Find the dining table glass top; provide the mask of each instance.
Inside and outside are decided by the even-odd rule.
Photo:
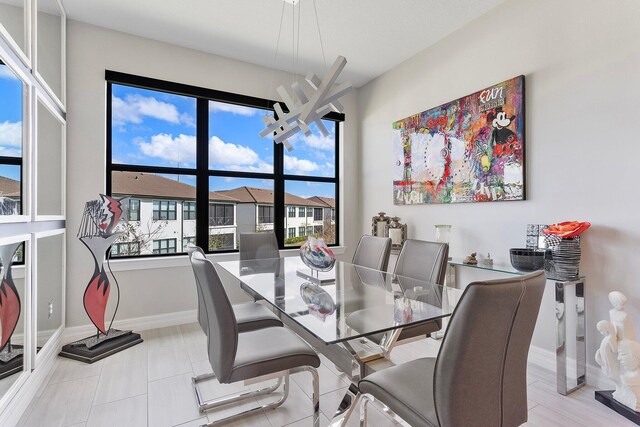
[[[312,271],[298,256],[281,258],[245,261],[232,261],[215,263],[223,283],[228,286],[235,282],[252,297],[265,301],[327,344],[342,342],[450,316],[462,291],[427,282],[337,261],[331,270],[323,272]]]

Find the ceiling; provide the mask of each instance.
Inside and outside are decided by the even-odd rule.
[[[506,0],[315,0],[326,61],[323,58],[313,0],[300,0],[294,12],[294,5],[280,0],[63,0],[68,18],[165,42],[272,68],[304,74],[311,70],[321,77],[339,54],[347,57],[348,63],[339,80],[350,80],[355,86],[359,87],[440,40]],[[276,49],[281,18],[283,22],[278,55]],[[293,54],[293,43],[299,40],[299,53]],[[294,33],[293,25],[299,21],[300,25]]]

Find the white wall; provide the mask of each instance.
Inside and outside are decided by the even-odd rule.
[[[73,21],[68,21],[67,70],[68,83],[67,100],[68,136],[67,149],[67,225],[68,229],[67,284],[67,326],[88,325],[89,321],[82,306],[82,295],[92,272],[91,256],[75,237],[85,202],[105,190],[105,69],[264,98],[275,96],[275,88],[281,84],[290,84],[292,76],[265,68]],[[184,256],[185,267],[161,268],[149,271],[116,271],[122,293],[118,319],[127,319],[195,309],[197,304],[192,272]],[[346,166],[341,166],[342,195],[357,194],[357,160],[356,91],[343,99],[347,118],[342,134],[344,142],[340,159],[351,159]],[[341,230],[348,249],[345,256],[349,258],[357,241],[356,216],[346,217]],[[357,197],[346,197],[341,205],[342,212],[358,212]]]
[[[409,226],[409,238],[434,239],[436,223],[452,224],[451,252],[455,256],[490,252],[496,261],[508,262],[508,248],[524,246],[526,224],[578,219],[592,222],[592,228],[583,235],[581,272],[587,276],[586,291],[588,363],[594,364],[593,355],[599,343],[596,321],[608,317],[607,293],[617,288],[628,295],[636,313],[640,313],[640,264],[637,260],[640,244],[640,229],[637,225],[638,197],[637,173],[640,150],[637,127],[640,108],[640,2],[633,0],[608,1],[600,0],[513,0],[492,11],[361,88],[358,99],[360,141],[361,189],[360,232],[370,232],[370,218],[380,211],[400,216]],[[521,74],[526,75],[526,167],[527,201],[444,205],[394,206],[392,200],[391,123]],[[552,287],[548,286],[533,344],[554,351],[554,309]]]

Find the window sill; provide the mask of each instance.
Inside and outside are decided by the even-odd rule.
[[[174,268],[185,267],[189,266],[187,255],[175,255],[177,256],[139,259],[132,258],[119,260],[115,259],[110,259],[111,270],[117,272],[135,270]],[[238,253],[226,253],[224,254],[208,254],[207,258],[214,262],[233,261],[238,259]],[[294,249],[285,249],[279,251],[282,257],[298,256],[300,250],[296,248]],[[342,246],[329,247],[337,255],[341,255],[345,253],[346,247]],[[105,268],[108,268],[105,261]]]

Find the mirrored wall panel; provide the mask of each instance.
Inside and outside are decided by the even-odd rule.
[[[37,215],[63,215],[63,162],[64,150],[63,125],[42,102],[38,99],[37,112],[37,137],[36,146],[37,166],[36,211]]]
[[[35,266],[36,274],[35,278],[36,288],[37,332],[36,340],[38,349],[44,346],[51,337],[62,324],[62,306],[64,275],[64,233],[53,235],[36,239],[36,258],[37,262]]]
[[[11,69],[0,60],[0,215],[18,215],[22,213],[23,190],[22,181],[22,150],[24,128],[23,123],[24,102],[26,90],[22,81],[13,73]]]
[[[37,21],[37,33],[36,70],[57,97],[62,101],[63,83],[63,63],[62,58],[63,34],[62,30],[63,26],[63,15],[57,0],[38,0]]]
[[[26,57],[28,39],[26,38],[27,30],[25,24],[25,0],[0,0],[0,24],[12,39],[25,56]]]
[[[25,257],[28,253],[25,249],[25,242],[14,241],[7,244],[5,239],[0,241],[0,371],[0,398],[8,391],[23,370],[23,353],[25,342],[25,323],[24,318],[26,281],[25,280]]]

